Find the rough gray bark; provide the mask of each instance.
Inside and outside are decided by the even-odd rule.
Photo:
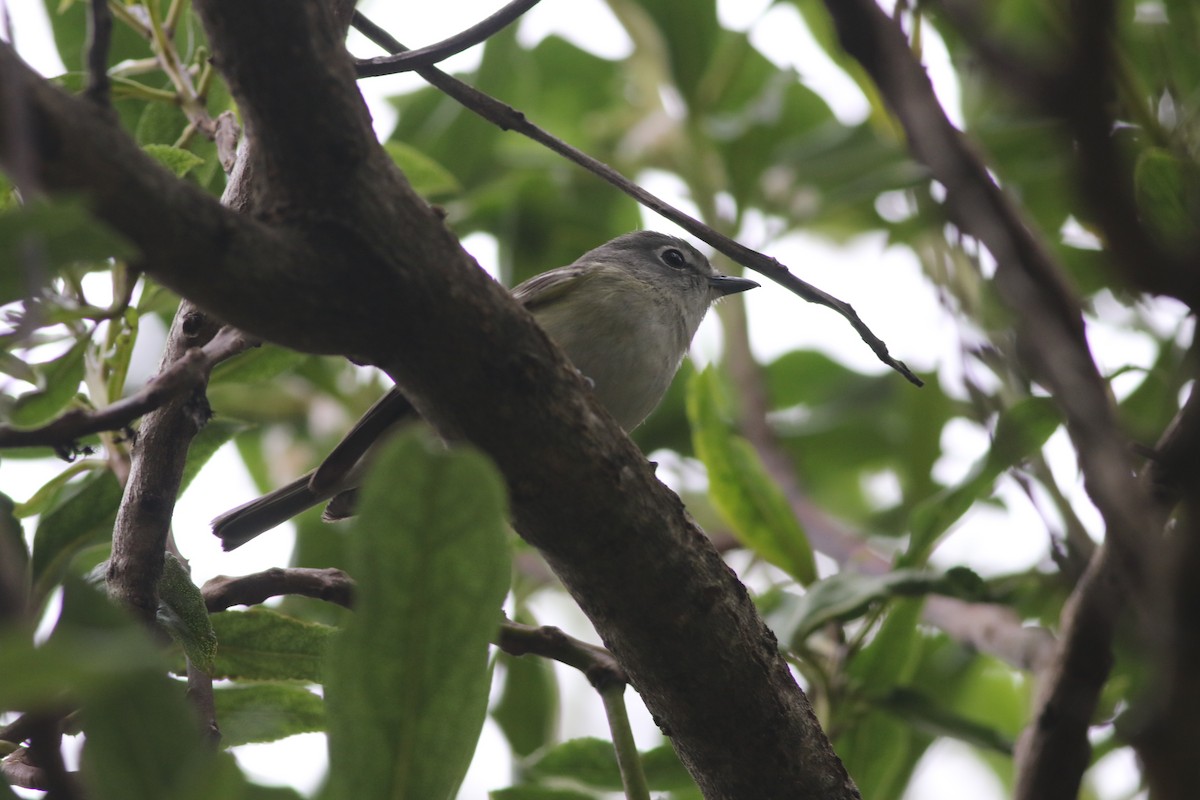
[[[5,45],[0,45],[0,118],[14,102],[26,103],[36,129],[36,179],[49,191],[78,190],[92,197],[98,215],[141,247],[144,269],[200,307],[256,336],[309,352],[346,354],[383,367],[441,434],[473,443],[493,458],[507,479],[515,528],[541,551],[593,622],[709,798],[858,798],[858,793],[832,749],[744,588],[620,428],[592,401],[580,378],[528,316],[464,254],[435,211],[415,194],[375,141],[337,26],[319,3],[280,4],[266,0],[208,0],[197,3],[213,45],[215,62],[229,83],[260,156],[255,163],[255,218],[240,216],[158,168],[123,134],[25,68]],[[0,131],[0,162],[8,171],[11,133]]]

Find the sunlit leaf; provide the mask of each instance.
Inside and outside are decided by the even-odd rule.
[[[768,474],[749,443],[732,432],[720,409],[718,375],[710,368],[695,375],[689,388],[688,409],[696,452],[708,470],[711,497],[715,506],[741,540],[765,558],[790,573],[804,585],[816,579],[816,567],[811,547],[784,495]]]
[[[305,687],[293,684],[268,682],[243,685],[229,685],[217,687],[214,693],[217,716],[222,735],[222,746],[234,746],[250,743],[273,742],[296,734],[324,730],[325,712],[323,699]]]
[[[417,192],[427,197],[433,197],[455,193],[461,190],[459,183],[451,172],[428,156],[415,148],[394,140],[385,143],[385,150],[396,165],[401,169],[412,186]]]
[[[204,159],[187,150],[165,144],[146,144],[142,148],[157,161],[177,176],[181,178],[204,163]]]
[[[58,497],[53,507],[41,517],[34,536],[31,565],[36,597],[42,597],[60,579],[71,559],[85,547],[110,542],[118,508],[122,495],[122,488],[111,471],[104,470],[90,473],[77,482],[68,485]]]
[[[245,611],[227,611],[212,615],[212,623],[218,644],[217,657],[212,677],[254,680],[293,680],[320,682],[322,678],[322,664],[332,631],[328,626],[303,621],[263,608],[252,608]]]

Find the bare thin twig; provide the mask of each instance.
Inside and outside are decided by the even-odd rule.
[[[199,714],[204,727],[203,732],[210,744],[215,747],[220,743],[221,733],[216,715],[214,690],[212,676],[197,667],[188,658],[187,663],[187,696]]]
[[[624,793],[627,800],[650,800],[651,795],[641,758],[634,739],[624,699],[625,684],[615,684],[599,689],[599,692],[611,733]]]
[[[80,409],[71,410],[41,428],[25,430],[0,424],[0,447],[23,447],[46,446],[68,449],[72,443],[83,437],[97,432],[121,430],[143,415],[202,385],[215,365],[258,344],[236,329],[227,327],[203,348],[193,348],[167,367],[137,392],[102,409],[91,411]]]
[[[84,97],[101,108],[111,110],[107,69],[107,62],[113,26],[112,16],[107,0],[91,0],[89,6],[86,53],[86,64],[87,76]]]
[[[498,11],[475,25],[432,45],[387,56],[357,60],[355,64],[356,74],[360,77],[370,77],[417,70],[434,64],[481,43],[513,22],[537,4],[541,0],[513,0]]]
[[[844,317],[881,361],[896,370],[917,387],[924,383],[902,362],[891,356],[885,343],[874,334],[858,316],[851,305],[802,280],[777,260],[746,247],[662,200],[626,178],[613,168],[573,147],[528,121],[523,113],[433,67],[424,67],[416,71],[420,76],[469,110],[503,129],[517,132],[545,146],[601,178],[650,209],[676,224],[736,262],[769,278],[805,300],[831,309]],[[356,10],[352,25],[377,44],[392,53],[404,52],[407,48]]]
[[[551,626],[536,627],[509,621],[503,622],[496,643],[505,653],[516,656],[534,654],[546,657],[577,669],[585,675],[594,687],[600,689],[612,683],[627,684],[628,680],[623,670],[609,651],[605,648],[589,644],[568,635],[558,628]]]
[[[256,605],[274,596],[289,595],[299,595],[324,600],[345,607],[352,607],[354,592],[354,582],[344,571],[333,568],[274,568],[244,576],[217,576],[207,581],[201,589],[207,607],[210,613],[222,611],[236,605]]]
[[[206,582],[201,591],[210,614],[219,612],[236,605],[256,605],[274,596],[299,595],[324,600],[348,608],[353,607],[355,588],[354,580],[344,571],[333,568],[274,568],[244,576],[217,576]],[[581,671],[598,690],[613,683],[624,684],[628,682],[625,673],[607,649],[578,640],[551,626],[537,627],[505,620],[495,642],[500,649],[513,656],[535,654],[558,661]]]

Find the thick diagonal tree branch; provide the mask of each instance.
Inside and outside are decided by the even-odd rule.
[[[90,113],[87,105],[45,84],[0,45],[4,83],[17,86],[37,124],[36,176],[48,191],[77,191],[92,197],[97,215],[139,245],[149,273],[217,317],[260,337],[310,352],[343,353],[382,366],[442,435],[471,442],[493,458],[507,480],[515,528],[541,551],[593,622],[709,798],[858,798],[747,593],[633,444],[588,393],[584,382],[531,319],[462,251],[435,211],[414,193],[376,142],[335,22],[321,4],[241,0],[207,0],[196,4],[209,33],[216,64],[226,77],[259,155],[254,164],[254,220],[234,213],[152,165],[128,138]],[[0,162],[9,170],[6,140],[0,139]]]

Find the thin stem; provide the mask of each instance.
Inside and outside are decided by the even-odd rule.
[[[132,98],[158,102],[163,102],[175,105],[179,104],[179,98],[174,92],[150,87],[130,79],[113,76],[112,81],[115,94],[121,98]]]
[[[188,0],[172,0],[167,13],[164,19],[163,26],[169,35],[173,35],[177,27],[179,19],[187,5]]]
[[[627,179],[613,168],[573,147],[528,121],[523,113],[431,66],[416,70],[421,77],[468,109],[503,129],[517,132],[543,145],[606,181],[643,205],[678,225],[736,262],[773,280],[807,301],[830,308],[845,318],[881,361],[896,370],[917,387],[924,384],[903,362],[891,356],[885,343],[870,330],[849,304],[800,279],[779,261],[742,245],[671,205]],[[377,44],[392,53],[406,52],[407,47],[355,10],[352,25]]]
[[[432,65],[483,42],[509,25],[537,4],[541,0],[513,0],[509,4],[477,24],[432,45],[387,56],[360,60],[355,64],[358,77],[371,77],[417,70]]]
[[[650,792],[640,756],[635,743],[623,697],[625,684],[615,683],[599,690],[607,718],[624,790],[627,800],[650,800]]]
[[[149,29],[144,22],[132,13],[123,3],[117,2],[117,0],[109,0],[108,7],[114,18],[120,19],[124,23],[130,28],[145,38],[150,39],[152,35]]]

